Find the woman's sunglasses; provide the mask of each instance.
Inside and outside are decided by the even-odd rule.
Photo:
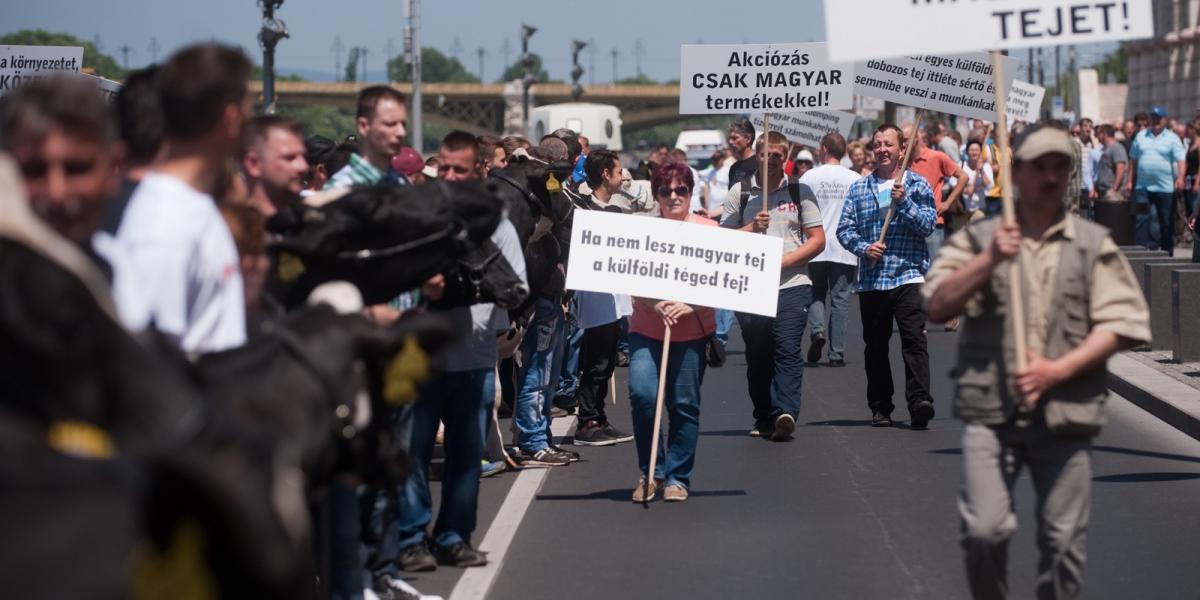
[[[682,197],[690,197],[690,189],[685,186],[678,186],[673,188],[668,186],[661,186],[657,188],[658,197],[669,197],[673,192]]]

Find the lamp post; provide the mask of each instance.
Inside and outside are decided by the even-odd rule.
[[[280,40],[289,36],[286,24],[281,20],[275,18],[274,12],[282,5],[284,0],[257,0],[263,14],[262,28],[259,33],[258,37],[263,53],[263,105],[265,114],[275,114],[274,68],[275,47]]]
[[[584,72],[582,67],[579,63],[579,55],[582,50],[587,47],[588,43],[580,40],[573,40],[572,45],[572,57],[573,67],[571,73],[573,83],[571,91],[572,98],[577,102],[584,92],[580,80]]]

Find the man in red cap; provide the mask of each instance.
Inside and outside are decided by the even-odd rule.
[[[424,160],[421,156],[414,148],[407,146],[403,146],[397,154],[392,157],[391,162],[391,168],[397,174],[407,179],[410,183],[417,184],[424,183],[429,179],[428,175],[424,172],[426,166]]]

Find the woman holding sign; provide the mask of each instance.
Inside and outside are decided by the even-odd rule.
[[[716,328],[714,310],[672,301],[637,298],[630,322],[630,400],[635,440],[641,476],[631,498],[635,503],[653,500],[658,489],[666,484],[663,495],[664,501],[677,502],[687,500],[698,439],[700,408],[700,390],[706,366],[705,355],[706,341]],[[669,162],[654,171],[652,185],[663,218],[717,227],[716,221],[689,212],[691,193],[694,182],[690,167],[682,163]],[[665,449],[661,442],[652,481],[647,484],[657,399],[658,381],[667,326],[671,329],[663,403],[669,418]]]

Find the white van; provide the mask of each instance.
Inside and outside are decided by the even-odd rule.
[[[587,137],[591,148],[606,149],[618,151],[622,150],[621,118],[619,109],[612,105],[592,103],[559,103],[539,106],[531,109],[527,134],[533,144],[537,145],[541,138],[559,128],[566,128]]]
[[[716,129],[707,129],[703,130],[684,130],[679,133],[674,147],[689,153],[696,152],[702,152],[708,155],[726,146],[726,137],[724,131]]]

